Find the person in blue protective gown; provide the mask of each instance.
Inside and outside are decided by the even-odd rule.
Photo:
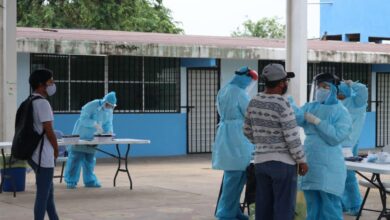
[[[354,157],[358,155],[358,141],[362,132],[365,120],[366,114],[367,105],[368,97],[368,90],[366,86],[358,82],[354,82],[350,80],[346,80],[340,83],[339,87],[338,97],[349,112],[351,116],[352,122],[352,129],[351,133],[347,139],[341,145],[346,148],[351,148]],[[360,193],[358,182],[354,171],[347,171],[347,177],[345,185],[345,190],[342,199],[343,211],[350,215],[356,216],[358,214],[362,201],[362,197]]]
[[[72,134],[79,134],[81,140],[92,140],[95,134],[113,134],[113,109],[115,108],[117,101],[115,92],[110,92],[101,99],[93,100],[82,107],[79,119],[76,122]],[[96,163],[95,153],[95,149],[90,146],[77,145],[77,146],[68,146],[68,158],[65,171],[65,181],[67,184],[67,188],[71,189],[76,188],[80,176],[81,166],[83,169],[83,179],[85,187],[102,187],[94,172],[94,168]]]
[[[249,219],[242,212],[240,208],[240,199],[241,193],[246,182],[246,175],[245,171],[250,162],[251,157],[254,147],[252,143],[244,136],[242,128],[246,111],[250,100],[249,96],[245,90],[253,83],[257,83],[258,76],[257,72],[246,67],[242,67],[240,70],[236,71],[233,79],[218,92],[216,105],[220,117],[220,121],[214,143],[212,147],[212,165],[213,169],[224,170],[223,182],[221,190],[222,190],[217,206],[216,213],[217,218],[222,220]]]
[[[306,137],[304,145],[308,165],[310,168],[307,174],[300,179],[300,189],[303,190],[307,204],[307,220],[339,220],[343,219],[342,204],[341,200],[344,190],[346,175],[346,168],[342,151],[342,142],[347,138],[351,131],[351,117],[347,110],[337,98],[337,85],[339,81],[337,77],[333,74],[323,73],[315,77],[315,101],[307,103],[302,107],[298,108],[290,96],[290,101],[295,111],[297,122],[304,130]]]

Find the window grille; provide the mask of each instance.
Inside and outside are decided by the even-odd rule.
[[[54,74],[54,78],[57,86],[57,91],[55,95],[49,98],[51,102],[54,112],[59,113],[79,112],[82,106],[93,99],[102,98],[104,94],[110,91],[115,91],[118,99],[118,105],[115,112],[179,112],[180,108],[180,59],[176,58],[145,57],[127,56],[111,56],[107,57],[99,56],[80,56],[48,54],[31,54],[30,65],[31,72],[38,68],[47,68],[53,70]]]
[[[144,57],[116,56],[109,56],[109,90],[117,91],[118,98],[124,105],[119,104],[117,110],[121,112],[179,112],[180,102],[180,60],[176,58]]]
[[[31,54],[30,59],[30,71],[32,72],[37,69],[44,68],[52,70],[54,74],[54,78],[56,83],[57,90],[54,96],[48,98],[49,99],[54,111],[69,111],[69,59],[68,55],[46,54]]]

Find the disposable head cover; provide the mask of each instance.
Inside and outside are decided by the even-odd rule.
[[[225,86],[218,92],[217,99],[217,109],[220,116],[220,122],[213,147],[212,160],[212,165],[214,169],[227,170],[245,170],[250,161],[251,153],[253,150],[253,146],[244,135],[242,129],[245,115],[250,99],[248,95],[245,91],[245,89],[250,83],[252,79],[246,75],[238,75],[236,74],[231,82]]]
[[[352,89],[349,85],[344,82],[341,82],[339,86],[338,85],[339,93],[340,94],[341,94],[346,97],[346,98],[351,97],[352,93]]]
[[[117,101],[116,94],[116,93],[112,91],[113,92],[110,92],[104,96],[103,101],[103,102],[108,103],[113,106],[116,106]]]
[[[235,85],[244,90],[251,84],[252,80],[251,78],[245,75],[235,75],[231,81],[230,80],[230,84],[231,84]]]
[[[257,81],[258,79],[258,73],[254,70],[253,70],[246,66],[242,67],[239,70],[235,71],[235,74],[238,75],[246,75],[252,78],[252,80],[253,80]]]

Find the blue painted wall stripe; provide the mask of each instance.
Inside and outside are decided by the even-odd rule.
[[[217,66],[216,59],[204,58],[182,58],[181,61],[181,66],[184,67],[190,68],[193,67],[215,67]]]
[[[151,144],[147,145],[133,145],[130,152],[131,156],[137,157],[150,156],[165,156],[186,155],[186,114],[177,113],[179,114],[114,114],[114,131],[117,137],[122,138],[147,139],[151,140]],[[80,115],[76,114],[55,114],[55,129],[61,130],[65,134],[71,134],[74,124]],[[111,153],[116,153],[115,146],[104,146],[101,148]],[[102,153],[98,152],[97,154],[97,158],[110,157]],[[121,147],[121,151],[124,153],[124,147]]]

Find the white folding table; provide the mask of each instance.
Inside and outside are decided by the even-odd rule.
[[[387,191],[381,180],[381,174],[383,175],[390,174],[390,164],[380,164],[374,163],[358,162],[354,162],[346,161],[346,165],[348,170],[352,170],[354,171],[360,176],[378,188],[382,205],[382,210],[378,211],[380,212],[378,219],[380,219],[383,217],[387,219],[390,219],[390,213],[387,208],[386,206],[386,202],[387,198],[386,197],[387,193],[390,193],[389,191]],[[358,220],[364,207],[364,203],[363,203],[360,208],[358,215],[356,218]],[[363,172],[370,173],[372,173],[372,176],[370,178],[361,173]],[[366,199],[368,194],[366,193],[364,201]],[[373,210],[365,209],[371,211],[375,211],[377,210]]]
[[[96,140],[88,141],[83,140],[75,141],[58,141],[58,145],[61,146],[73,145],[76,147],[79,145],[85,145],[94,148],[94,149],[110,156],[117,159],[118,165],[113,181],[114,188],[116,185],[116,179],[119,172],[126,172],[130,183],[130,191],[132,188],[132,181],[130,173],[128,167],[128,160],[130,149],[132,144],[151,144],[150,140],[132,139],[114,139],[112,140],[100,141]],[[11,149],[12,143],[10,142],[0,142],[0,146],[1,152],[3,159],[3,167],[6,167],[6,160],[4,151],[7,149]],[[117,153],[117,155],[111,153],[103,150],[98,147],[102,145],[115,145]],[[126,152],[122,157],[119,146],[121,145],[127,145]],[[0,194],[1,192],[4,178],[2,177],[0,187]],[[122,168],[122,161],[124,161],[124,168]],[[15,197],[15,191],[14,194]]]

